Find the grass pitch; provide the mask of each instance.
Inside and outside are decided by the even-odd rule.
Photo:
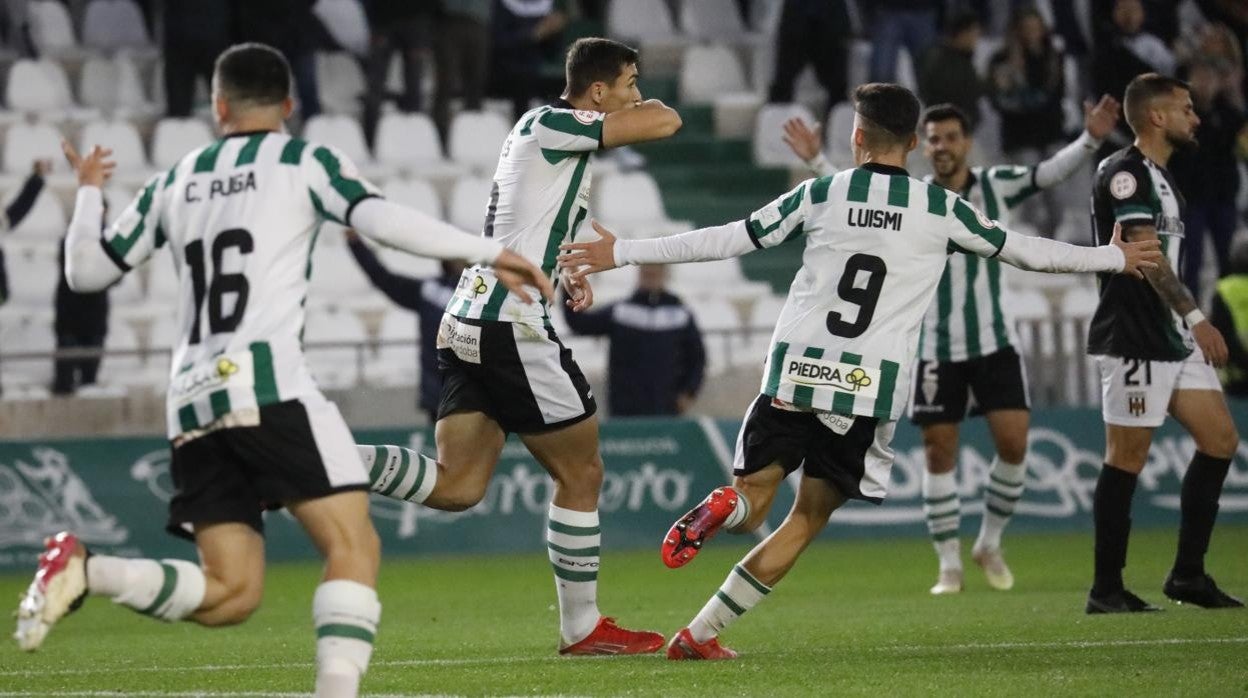
[[[1244,695],[1248,688],[1248,611],[1209,611],[1172,605],[1159,592],[1175,548],[1173,530],[1137,531],[1131,544],[1128,586],[1167,611],[1133,616],[1084,616],[1082,609],[1091,569],[1091,534],[1008,536],[1008,559],[1019,581],[1013,592],[992,592],[968,558],[967,591],[955,597],[932,598],[926,593],[937,571],[930,545],[922,538],[817,543],[776,591],[723,635],[724,642],[744,655],[735,662],[671,662],[659,656],[615,658],[559,658],[555,651],[558,627],[552,578],[544,555],[383,560],[380,588],[384,610],[373,663],[363,685],[367,694],[691,695],[1011,695]],[[293,695],[311,691],[314,670],[310,602],[319,572],[315,564],[271,566],[263,606],[246,625],[207,631],[187,623],[166,626],[95,598],[54,630],[41,652],[21,655],[13,643],[0,649],[0,695]],[[630,627],[653,628],[669,635],[687,623],[745,549],[740,538],[723,536],[686,569],[668,571],[653,550],[613,554],[607,546],[600,579],[602,608]],[[1248,596],[1248,527],[1222,526],[1215,534],[1210,566],[1224,589]],[[29,579],[0,576],[0,598],[15,599]]]

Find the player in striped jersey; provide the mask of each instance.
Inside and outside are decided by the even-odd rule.
[[[1216,518],[1222,487],[1239,446],[1238,434],[1213,366],[1223,366],[1229,353],[1223,336],[1206,318],[1178,276],[1185,201],[1165,166],[1176,149],[1196,146],[1195,132],[1198,122],[1186,83],[1150,72],[1136,77],[1127,87],[1124,98],[1127,120],[1136,137],[1134,143],[1103,160],[1093,184],[1092,211],[1096,240],[1104,240],[1108,231],[1121,227],[1129,239],[1160,240],[1166,257],[1160,267],[1146,272],[1147,282],[1104,276],[1100,278],[1101,298],[1089,328],[1088,352],[1096,358],[1102,377],[1103,417],[1106,427],[1106,455],[1093,497],[1095,532],[1094,581],[1085,606],[1086,613],[1142,612],[1159,610],[1125,588],[1123,578],[1130,527],[1131,502],[1138,477],[1148,459],[1152,434],[1169,413],[1190,433],[1196,449],[1184,474],[1180,499],[1181,521],[1175,562],[1163,585],[1163,593],[1173,600],[1210,608],[1243,607],[1243,602],[1223,592],[1205,571],[1204,562]]]
[[[932,594],[958,593],[964,584],[959,534],[961,509],[955,476],[960,422],[968,415],[985,415],[997,449],[985,485],[985,510],[972,555],[993,588],[1009,590],[1015,581],[1001,551],[1001,536],[1023,491],[1029,417],[1024,361],[1015,348],[1017,341],[1008,285],[1003,284],[1000,260],[952,254],[938,285],[935,302],[928,308],[920,335],[919,357],[910,404],[910,419],[922,428],[926,459],[922,486],[927,524],[939,562],[938,582],[930,589]],[[969,166],[967,160],[973,145],[968,118],[954,105],[933,105],[921,117],[924,152],[935,173],[924,179],[956,193],[1003,227],[1010,225],[1011,212],[1033,194],[1062,182],[1087,164],[1102,141],[1116,127],[1120,105],[1107,95],[1095,105],[1085,104],[1085,132],[1047,160],[1035,165]],[[785,123],[784,141],[820,176],[835,170],[820,150],[818,129],[810,130],[798,118]]]
[[[779,484],[799,467],[803,472],[794,506],[783,524],[741,561],[691,624],[672,639],[667,655],[675,660],[735,657],[714,639],[723,628],[761,600],[787,572],[841,504],[849,498],[879,503],[884,499],[893,455],[890,445],[894,427],[905,408],[923,314],[934,295],[948,254],[971,254],[1034,270],[1132,272],[1158,258],[1158,245],[1120,242],[1093,249],[1008,232],[949,190],[908,177],[903,164],[917,143],[918,99],[898,84],[867,84],[855,89],[854,169],[807,181],[741,221],[665,238],[622,241],[594,223],[602,238],[594,242],[569,244],[563,264],[583,275],[624,264],[688,262],[729,258],[795,240],[804,245],[803,262],[794,279],[771,341],[761,390],[745,417],[737,443],[734,486],[719,488],[672,527],[662,547],[668,566],[683,566],[721,526],[740,532],[755,529],[765,518]]]
[[[195,542],[203,566],[184,561],[91,556],[73,534],[63,533],[50,540],[33,583],[20,603],[17,639],[23,650],[37,649],[50,627],[91,593],[165,621],[188,619],[209,627],[243,622],[261,601],[264,568],[263,509],[286,506],[326,558],[324,577],[312,600],[317,639],[317,695],[354,696],[369,660],[381,609],[374,588],[381,550],[368,513],[368,478],[348,428],[335,407],[319,393],[304,359],[301,339],[312,249],[320,226],[328,220],[348,224],[381,243],[416,254],[497,264],[497,275],[518,292],[554,294],[541,270],[493,241],[470,236],[411,209],[383,201],[337,150],[288,136],[282,128],[292,109],[290,68],[277,50],[256,43],[230,47],[217,61],[213,82],[214,109],[223,137],[186,155],[169,171],[152,177],[135,200],[101,236],[101,190],[114,165],[100,146],[81,159],[67,143],[64,147],[81,183],[66,243],[66,276],[77,291],[104,289],[166,245],[171,248],[180,284],[174,302],[181,334],[173,356],[167,406],[173,484],[168,529]]]
[[[603,466],[599,450],[595,401],[581,371],[552,328],[547,304],[509,296],[486,266],[467,268],[443,319],[437,344],[444,382],[436,429],[437,461],[397,446],[361,446],[366,463],[372,465],[374,491],[439,509],[462,511],[483,498],[509,432],[515,433],[556,482],[548,514],[547,545],[560,606],[560,654],[631,654],[657,651],[664,643],[659,633],[623,629],[599,613],[597,598],[600,540],[598,508]],[[502,147],[484,220],[483,236],[541,262],[542,273],[554,279],[560,243],[573,240],[586,217],[590,186],[589,157],[600,149],[669,137],[681,126],[680,116],[657,100],[642,101],[636,85],[638,55],[634,49],[606,39],[588,38],[576,41],[567,53],[565,92],[558,102],[528,111],[516,123]],[[587,308],[593,297],[586,283],[570,281],[573,310]]]

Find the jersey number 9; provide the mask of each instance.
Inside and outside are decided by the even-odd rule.
[[[837,288],[840,298],[859,307],[853,322],[845,322],[841,313],[832,310],[827,314],[826,327],[832,335],[848,338],[858,337],[866,331],[874,315],[887,271],[885,261],[877,256],[859,253],[849,257]],[[856,283],[859,272],[866,272],[867,278],[865,287],[859,288]]]
[[[193,345],[201,341],[201,314],[207,294],[209,335],[235,331],[244,315],[249,295],[249,282],[243,273],[222,273],[221,268],[225,252],[231,248],[237,248],[239,256],[251,253],[254,249],[253,238],[247,230],[239,228],[224,230],[216,236],[212,245],[213,274],[210,283],[206,278],[205,268],[204,241],[200,239],[188,243],[185,248],[185,259],[191,276],[194,298],[194,313],[189,343]],[[238,294],[228,316],[224,311],[224,296],[227,292]]]

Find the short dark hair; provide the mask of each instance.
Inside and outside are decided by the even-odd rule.
[[[878,137],[887,139],[880,145],[892,145],[905,144],[915,133],[920,108],[919,101],[912,92],[903,86],[891,83],[869,83],[858,86],[853,93],[854,109],[863,121],[869,138],[878,142]]]
[[[565,64],[566,84],[566,91],[569,96],[580,96],[595,82],[611,83],[619,76],[625,66],[638,63],[639,55],[637,50],[619,42],[604,38],[588,37],[576,40],[567,51]]]
[[[1181,80],[1156,73],[1143,73],[1132,79],[1125,89],[1123,103],[1125,116],[1133,131],[1138,134],[1138,130],[1143,124],[1141,120],[1154,99],[1170,95],[1176,90],[1190,91],[1188,84]]]
[[[224,51],[215,61],[214,78],[222,95],[228,100],[234,102],[245,102],[263,106],[279,104],[290,96],[291,86],[291,72],[288,62],[280,52],[272,47],[261,43],[245,43],[232,46]]]
[[[919,122],[924,125],[930,123],[956,120],[959,124],[964,135],[970,136],[972,132],[970,121],[964,111],[955,105],[948,103],[933,105],[924,110]]]

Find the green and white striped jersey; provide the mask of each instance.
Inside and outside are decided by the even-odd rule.
[[[912,178],[901,168],[869,164],[831,176],[809,180],[751,215],[745,224],[756,246],[767,248],[798,237],[804,240],[803,263],[795,277],[775,329],[764,374],[763,393],[802,408],[896,420],[906,406],[922,318],[936,291],[949,254],[954,252],[992,259],[1005,244],[1007,234],[970,204],[941,187]]]
[[[1018,343],[1007,285],[1002,282],[1002,263],[996,258],[984,259],[968,255],[951,255],[938,286],[935,300],[924,317],[919,347],[919,357],[928,361],[964,361],[991,354]],[[967,185],[960,195],[990,219],[1007,228],[1010,223],[1010,212],[1023,201],[1040,190],[1035,181],[1036,167],[1007,166],[971,167]]]
[[[138,196],[103,235],[104,252],[124,271],[138,265],[167,243],[171,247],[179,283],[176,305],[179,340],[173,355],[167,403],[167,429],[170,439],[221,426],[256,424],[259,406],[318,394],[303,355],[304,302],[311,272],[311,252],[321,225],[325,220],[346,223],[355,205],[377,193],[373,187],[358,176],[354,166],[336,150],[273,132],[233,134],[189,153],[170,171],[152,177]]]
[[[544,272],[554,280],[560,244],[573,239],[587,215],[591,178],[588,167],[590,154],[601,147],[604,113],[574,109],[562,100],[555,105],[538,107],[522,115],[502,146],[484,219],[482,234],[500,241],[505,247],[539,264]],[[446,311],[458,317],[499,321],[541,323],[549,316],[544,302],[523,303],[494,278],[491,268],[475,265],[465,270]],[[531,298],[542,298],[533,288]]]

